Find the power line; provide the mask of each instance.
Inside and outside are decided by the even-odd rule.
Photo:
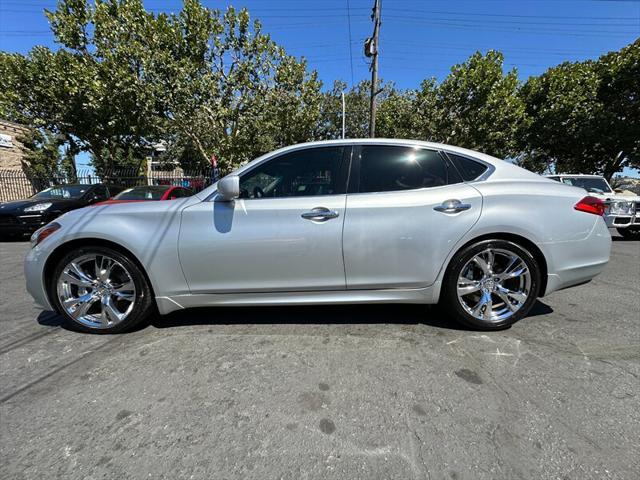
[[[483,25],[464,23],[455,23],[452,21],[410,19],[402,17],[391,17],[402,22],[414,25],[426,25],[438,28],[448,27],[462,29],[470,29],[482,31],[533,34],[552,34],[562,36],[602,37],[607,37],[635,35],[639,32],[633,31],[617,31],[599,30],[595,31],[591,30],[587,31],[568,31],[565,29],[553,29],[535,28],[529,29],[521,27],[509,28],[510,27],[491,26],[485,29]]]
[[[407,13],[411,12],[418,13],[424,13],[428,15],[438,14],[439,15],[454,15],[458,16],[463,15],[470,16],[493,17],[516,18],[534,18],[557,19],[573,19],[577,20],[586,19],[593,19],[598,20],[602,19],[625,20],[629,20],[629,17],[605,16],[570,16],[548,15],[531,15],[509,14],[476,13],[472,12],[435,11],[431,10],[403,9],[399,9],[391,7],[389,10]]]
[[[354,73],[353,60],[352,47],[353,43],[352,38],[351,24],[350,1],[346,0],[347,10],[348,35],[349,39],[349,53],[350,63],[351,83],[352,87],[354,84]]]

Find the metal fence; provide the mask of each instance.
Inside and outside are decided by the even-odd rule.
[[[66,173],[56,173],[49,175],[29,175],[20,170],[0,170],[0,201],[5,202],[29,197],[40,191],[52,186],[66,184],[91,184],[106,183],[119,185],[127,188],[142,185],[175,185],[187,187],[197,192],[211,185],[213,178],[213,169],[207,169],[188,172],[178,168],[172,171],[163,171],[155,170],[142,174],[136,170],[119,169],[97,174],[90,170],[80,170],[74,175]]]

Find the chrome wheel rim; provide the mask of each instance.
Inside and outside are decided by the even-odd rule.
[[[458,299],[464,310],[478,320],[494,323],[502,321],[512,316],[521,309],[529,297],[531,290],[531,274],[527,265],[521,257],[513,252],[505,249],[489,248],[478,253],[467,262],[462,269],[457,281],[457,293]]]
[[[107,255],[97,254],[86,254],[74,259],[64,267],[57,281],[57,292],[61,306],[70,317],[77,322],[89,328],[98,329],[110,328],[124,321],[131,312],[135,304],[136,291],[132,276],[121,263]]]

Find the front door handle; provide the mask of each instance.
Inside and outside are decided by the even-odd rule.
[[[315,207],[311,211],[303,213],[301,217],[308,220],[319,221],[324,221],[338,217],[339,213],[335,211],[330,210],[324,207]]]
[[[450,199],[435,207],[434,206],[434,210],[440,212],[449,214],[456,213],[466,210],[468,210],[471,208],[471,204],[463,203],[459,200],[455,199]]]

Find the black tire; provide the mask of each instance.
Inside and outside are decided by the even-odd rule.
[[[508,327],[527,315],[536,301],[539,294],[541,279],[541,272],[537,261],[529,251],[514,242],[496,239],[490,239],[474,243],[465,247],[454,256],[447,269],[440,298],[439,306],[456,321],[467,327],[477,330],[500,330]],[[463,308],[457,294],[458,278],[465,265],[477,254],[489,248],[506,250],[519,256],[525,263],[531,275],[531,285],[526,300],[518,310],[506,319],[495,321],[480,320],[472,315]]]
[[[138,264],[126,255],[110,248],[95,245],[83,247],[72,250],[62,257],[53,271],[49,287],[49,295],[54,307],[63,318],[64,326],[75,331],[98,334],[107,334],[122,333],[130,330],[145,320],[149,315],[155,311],[155,304],[151,288],[146,276]],[[124,320],[112,326],[103,328],[95,328],[89,327],[75,320],[62,306],[57,291],[57,282],[64,268],[73,260],[83,255],[92,255],[90,254],[105,255],[117,261],[128,271],[135,286],[135,295],[134,306]]]
[[[632,227],[630,228],[618,228],[616,229],[619,234],[624,238],[628,240],[639,240],[640,238],[640,229],[637,229]]]

